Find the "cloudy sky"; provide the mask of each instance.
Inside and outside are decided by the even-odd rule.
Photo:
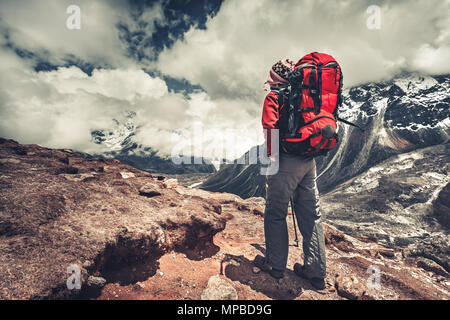
[[[169,154],[179,140],[189,140],[195,130],[202,133],[194,154],[210,156],[215,148],[227,148],[238,155],[263,139],[260,127],[261,108],[264,98],[263,83],[271,65],[282,57],[297,60],[311,51],[327,52],[334,56],[342,66],[347,87],[371,81],[387,80],[404,71],[432,74],[450,73],[450,0],[409,1],[313,0],[197,0],[185,1],[163,0],[159,1],[27,0],[0,0],[0,136],[14,139],[22,143],[37,143],[48,147],[69,148],[87,152],[105,151],[92,141],[91,132],[95,130],[108,130],[114,127],[113,119],[122,120],[129,110],[136,112],[135,123],[139,128],[135,141]],[[80,29],[69,29],[66,22],[73,22],[73,11],[67,11],[72,4],[80,7]]]

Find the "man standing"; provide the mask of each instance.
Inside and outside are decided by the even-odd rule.
[[[268,272],[275,278],[282,278],[287,263],[289,243],[286,219],[289,202],[293,196],[294,211],[303,240],[304,265],[295,264],[294,271],[298,276],[308,279],[316,289],[325,289],[326,268],[325,245],[321,215],[319,208],[319,195],[316,182],[316,166],[314,158],[279,151],[279,169],[276,174],[267,176],[267,184],[266,205],[264,217],[264,226],[266,249],[266,257],[256,256],[254,263],[262,270]],[[264,102],[262,117],[262,124],[267,133],[266,143],[269,157],[273,160],[274,156],[271,152],[270,130],[279,128],[280,109],[285,105],[280,106],[278,97],[280,89],[289,83],[288,75],[293,69],[293,63],[286,59],[278,62],[272,66],[266,83],[270,85],[271,90],[267,95]]]

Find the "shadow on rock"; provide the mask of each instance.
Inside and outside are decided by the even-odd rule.
[[[254,266],[252,262],[243,256],[236,256],[227,254],[221,262],[220,274],[224,274],[233,281],[238,281],[243,284],[248,286],[254,290],[262,293],[270,298],[280,300],[293,300],[302,294],[303,288],[310,289],[310,285],[295,275],[293,271],[287,269],[284,276],[280,281],[275,279],[267,273],[260,271],[257,273],[254,272]]]
[[[264,246],[260,244],[256,243],[252,243],[251,246],[252,246],[259,251],[265,256],[265,253],[266,251]]]
[[[220,247],[219,247],[213,243],[212,239],[207,239],[205,240],[199,240],[197,243],[183,246],[183,247],[176,248],[176,251],[182,253],[186,254],[186,257],[191,260],[198,261],[214,256],[218,252],[220,251]]]
[[[98,274],[105,278],[110,283],[118,282],[121,285],[126,285],[133,284],[140,281],[143,281],[154,275],[159,267],[159,259],[163,253],[154,248],[152,254],[141,252],[135,248],[125,247],[118,247],[108,246],[100,258],[97,263]]]

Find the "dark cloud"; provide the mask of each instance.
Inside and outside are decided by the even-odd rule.
[[[129,55],[138,61],[155,60],[160,52],[165,48],[170,48],[175,42],[183,39],[184,33],[192,27],[203,29],[205,28],[207,19],[215,16],[219,10],[222,0],[206,0],[184,1],[175,0],[147,1],[129,0],[129,12],[131,19],[127,21],[121,21],[118,25],[120,37],[127,45]]]

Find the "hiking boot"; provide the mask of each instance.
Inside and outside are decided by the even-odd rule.
[[[320,290],[321,290],[325,289],[326,285],[325,284],[325,278],[321,278],[309,277],[306,272],[303,266],[298,263],[297,262],[294,266],[294,273],[298,276],[305,279],[309,280],[309,281],[315,289]]]
[[[254,260],[253,264],[260,269],[265,272],[269,273],[272,277],[276,279],[280,279],[284,277],[284,272],[280,270],[272,268],[266,261],[266,260],[263,256],[259,255],[257,255]]]

